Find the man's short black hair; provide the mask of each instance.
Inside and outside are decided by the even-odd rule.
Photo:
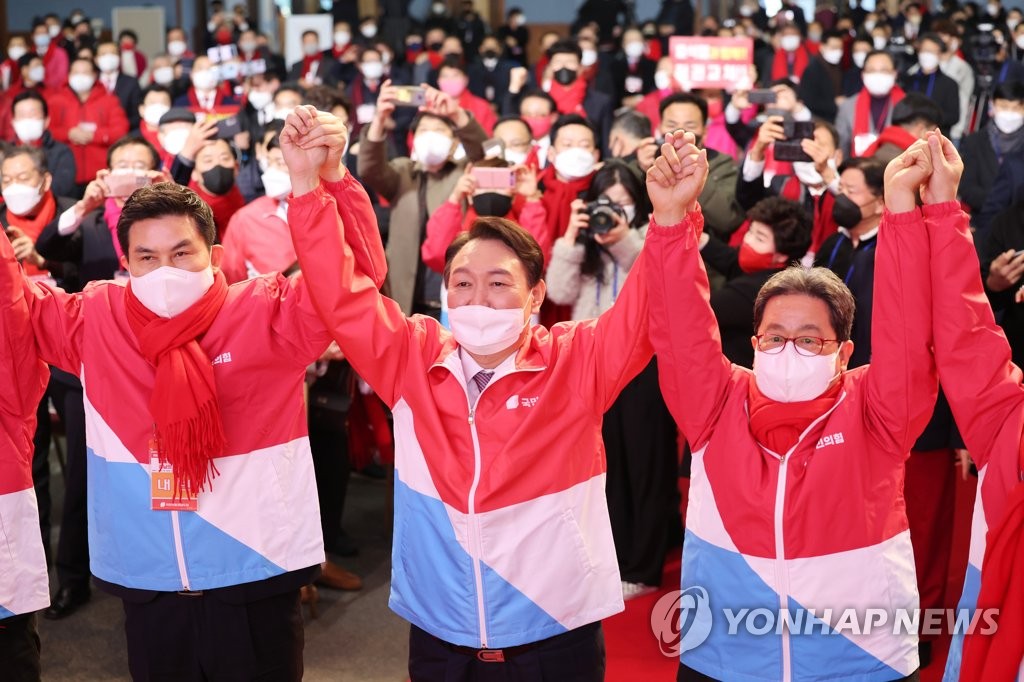
[[[547,51],[547,56],[549,60],[556,54],[574,54],[578,59],[582,60],[582,50],[577,42],[570,39],[560,39],[550,46]]]
[[[775,243],[775,252],[786,255],[789,261],[799,261],[806,253],[811,244],[811,234],[813,225],[806,209],[799,203],[778,197],[768,197],[755,204],[747,213],[747,218],[764,224],[770,228],[773,234]]]
[[[418,129],[419,125],[424,119],[429,118],[435,119],[441,121],[447,125],[454,135],[456,130],[454,123],[449,119],[427,111],[422,111],[417,113],[410,124],[409,129],[414,135]]]
[[[445,253],[445,263],[442,280],[447,284],[451,274],[451,269],[454,258],[468,242],[482,239],[499,241],[513,251],[523,266],[526,273],[528,285],[532,288],[541,281],[544,264],[544,257],[539,245],[534,237],[524,229],[508,219],[497,217],[480,217],[475,220],[468,231],[460,233],[451,243]]]
[[[348,115],[350,122],[353,118],[352,111],[352,104],[340,89],[324,85],[319,85],[311,88],[307,91],[303,100],[304,104],[311,105],[320,111],[331,112],[334,108],[339,107],[343,108]]]
[[[173,182],[162,182],[143,187],[135,191],[124,204],[117,226],[118,241],[124,254],[129,255],[129,233],[132,226],[138,221],[167,216],[185,216],[191,220],[209,248],[216,242],[216,227],[211,209],[194,191]]]
[[[131,38],[137,45],[138,41],[138,35],[134,30],[130,29],[122,29],[118,35],[118,43],[122,39],[126,37]]]
[[[312,35],[317,38],[319,43],[319,34],[316,30],[308,29],[302,32],[301,38],[304,39],[308,35]]]
[[[460,56],[456,55],[449,55],[444,58],[438,68],[438,75],[443,68],[456,69],[464,75],[468,75],[466,68],[462,63]]]
[[[511,122],[517,123],[526,129],[528,137],[532,139],[532,131],[527,123],[519,116],[512,114],[506,114],[508,115],[501,116],[495,123],[492,130],[496,130],[499,125]]]
[[[872,49],[865,57],[865,66],[868,60],[875,56],[880,55],[885,56],[889,61],[894,71],[897,67],[895,57],[891,53],[886,50],[882,50]]]
[[[841,279],[830,270],[823,267],[805,268],[796,264],[773,275],[762,287],[755,300],[754,309],[754,324],[755,334],[759,331],[767,303],[774,297],[788,295],[806,295],[821,300],[829,307],[831,324],[838,340],[845,341],[850,339],[855,309],[855,301],[851,292]]]
[[[557,138],[558,132],[563,128],[570,125],[580,125],[586,127],[591,133],[593,137],[595,148],[599,146],[599,142],[597,133],[593,125],[585,118],[578,114],[566,114],[559,117],[552,126],[548,137],[553,145]]]
[[[33,60],[38,59],[42,62],[42,57],[33,52],[28,52],[23,55],[17,60],[17,64],[19,68],[19,70],[29,65]]]
[[[925,41],[931,42],[935,44],[940,48],[940,52],[943,53],[947,52],[948,46],[938,33],[932,32],[928,32],[921,35],[919,39],[919,44]]]
[[[522,94],[520,98],[520,104],[525,100],[529,98],[537,98],[545,100],[550,106],[550,113],[553,113],[557,111],[557,104],[552,96],[543,90],[539,89],[531,89]]]
[[[44,118],[48,117],[48,106],[46,100],[36,90],[32,89],[33,90],[24,90],[16,95],[12,102],[11,111],[13,115],[14,110],[19,103],[27,100],[31,100],[39,102],[41,106]]]
[[[845,32],[835,29],[831,29],[824,32],[822,36],[821,43],[823,44],[831,39],[838,39],[845,42],[846,34]]]
[[[3,161],[20,156],[28,156],[40,174],[49,172],[45,154],[41,147],[21,146],[17,146],[9,149],[3,156]]]
[[[674,93],[663,99],[659,105],[659,115],[663,118],[668,107],[678,104],[690,104],[698,107],[701,113],[702,121],[707,121],[708,117],[708,105],[705,99],[692,93],[684,92]]]
[[[280,85],[273,95],[272,99],[276,99],[278,94],[284,92],[293,92],[303,99],[305,98],[305,91],[298,83],[292,82],[288,82]]]
[[[94,75],[98,72],[98,68],[93,60],[80,57],[78,57],[70,61],[69,70],[75,63],[82,63],[87,64]]]
[[[941,108],[934,100],[920,92],[910,92],[894,107],[891,121],[893,125],[908,126],[922,123],[929,128],[934,128],[939,126],[943,118],[943,113]]]
[[[866,185],[873,195],[880,198],[884,196],[884,179],[885,165],[879,160],[872,157],[854,157],[846,159],[839,167],[838,172],[840,176],[848,169],[856,169],[861,171],[864,177]]]
[[[146,147],[150,152],[152,160],[150,170],[155,170],[159,169],[160,163],[160,157],[158,152],[154,146],[144,138],[139,135],[131,135],[120,138],[108,149],[107,158],[107,167],[111,168],[113,155],[116,151],[124,147],[135,145]]]
[[[626,109],[615,116],[610,130],[619,130],[636,139],[643,139],[652,135],[652,124],[650,119],[644,114],[633,109]]]
[[[165,94],[174,101],[170,90],[167,86],[155,83],[151,83],[142,90],[140,102],[144,102],[148,94],[155,92]]]
[[[994,90],[993,95],[993,100],[1004,100],[1020,102],[1024,102],[1024,83],[1012,80],[997,85]]]

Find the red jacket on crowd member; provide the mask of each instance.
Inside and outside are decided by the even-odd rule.
[[[13,86],[21,83],[21,72],[16,61],[8,58],[0,63],[0,90],[6,91]]]
[[[256,199],[236,213],[228,225],[227,233],[223,241],[224,252],[221,267],[229,283],[239,282],[258,275],[285,271],[297,261],[287,220],[287,205],[278,200],[265,196]]]
[[[46,52],[42,57],[45,70],[44,84],[48,89],[59,90],[65,87],[68,79],[70,62],[68,53],[59,45],[57,40],[52,40]]]
[[[472,94],[467,88],[458,98],[458,103],[460,107],[470,112],[488,135],[492,134],[494,126],[497,121],[497,116],[494,110],[488,102],[484,99]]]
[[[130,125],[117,97],[108,93],[103,85],[97,81],[84,103],[68,86],[56,92],[48,99],[50,120],[50,131],[55,139],[68,145],[74,154],[76,165],[76,183],[83,184],[93,181],[99,170],[107,167],[107,151],[111,145],[126,134]],[[91,142],[83,145],[70,142],[69,131],[83,123],[90,123],[96,126]]]
[[[46,560],[40,536],[38,510],[32,479],[33,436],[36,424],[36,412],[50,373],[38,357],[28,305],[21,287],[7,291],[0,305],[0,347],[6,349],[0,361],[0,381],[5,388],[0,393],[0,515],[5,520],[0,526],[0,546],[4,547],[4,569],[0,573],[0,612],[8,615],[30,613],[46,607],[50,603]],[[20,277],[19,265],[5,236],[0,236],[3,249],[0,264],[8,273],[8,278]]]
[[[212,210],[217,230],[217,239],[222,242],[231,220],[238,210],[245,206],[245,200],[236,184],[226,194],[218,195],[210,193],[201,188],[196,181],[191,180],[188,187],[197,193],[201,199],[209,205]]]
[[[461,205],[447,200],[431,216],[427,223],[426,237],[421,247],[421,257],[425,265],[439,273],[444,271],[446,249],[458,234],[469,229],[478,216],[471,203],[464,214]],[[552,243],[550,228],[547,221],[547,211],[542,201],[527,201],[525,197],[517,194],[513,199],[512,207],[507,215],[503,217],[520,225],[536,239],[545,257],[545,263],[549,259]]]

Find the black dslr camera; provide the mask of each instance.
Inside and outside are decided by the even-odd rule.
[[[616,216],[626,221],[626,214],[621,206],[603,195],[586,205],[585,210],[589,217],[588,235],[606,234],[616,226]]]

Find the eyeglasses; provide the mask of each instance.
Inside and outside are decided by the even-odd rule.
[[[824,339],[819,337],[811,336],[785,337],[777,334],[760,334],[755,337],[757,341],[757,350],[769,354],[779,354],[788,342],[792,342],[796,352],[800,355],[809,357],[821,354],[826,343],[839,343],[839,339]]]

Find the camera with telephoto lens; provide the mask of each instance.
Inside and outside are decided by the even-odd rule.
[[[622,207],[603,195],[585,205],[585,211],[589,217],[589,222],[587,231],[588,235],[608,234],[616,225],[616,216],[626,221],[626,214]]]

